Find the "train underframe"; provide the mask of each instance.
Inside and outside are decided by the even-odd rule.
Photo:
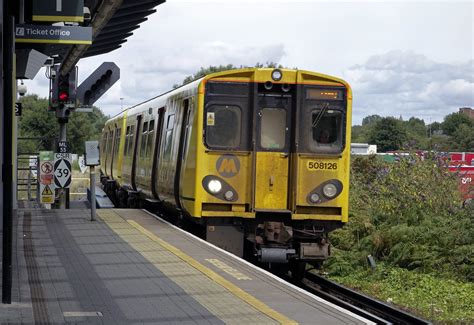
[[[328,233],[333,230],[342,226],[342,223],[335,221],[305,220],[292,220],[290,213],[257,213],[255,219],[233,218],[206,218],[200,221],[206,225],[206,240],[230,252],[249,260],[266,265],[270,268],[277,269],[289,270],[294,278],[301,278],[308,263],[318,269],[330,254],[330,243],[328,239]]]
[[[209,242],[223,249],[247,260],[265,265],[273,269],[289,270],[294,279],[302,278],[307,264],[318,269],[330,254],[330,243],[328,239],[328,233],[343,226],[341,222],[337,221],[305,220],[292,220],[291,213],[269,212],[257,212],[255,219],[232,217],[207,217],[197,218],[184,215],[171,206],[166,206],[152,200],[147,201],[140,197],[140,193],[128,188],[118,188],[116,182],[103,178],[104,190],[117,207],[128,208],[139,208],[147,206],[170,217],[173,221],[181,226],[185,223],[187,228]]]

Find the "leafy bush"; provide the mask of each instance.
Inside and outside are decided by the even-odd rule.
[[[370,254],[378,261],[386,264],[424,273],[436,273],[448,277],[465,281],[474,281],[474,236],[473,209],[462,208],[462,201],[458,191],[456,177],[434,158],[422,159],[415,155],[402,157],[397,163],[387,163],[375,156],[369,157],[355,157],[352,162],[350,205],[350,221],[345,227],[332,233],[331,240],[335,248],[333,257],[329,260],[326,266],[329,272],[336,275],[344,275],[366,267],[366,256]]]

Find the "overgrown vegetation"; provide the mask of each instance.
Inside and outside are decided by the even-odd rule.
[[[417,310],[425,317],[441,320],[452,320],[459,321],[474,320],[473,302],[474,288],[472,281],[474,281],[474,207],[463,208],[455,176],[444,167],[442,161],[432,157],[423,160],[415,155],[403,157],[398,163],[388,163],[375,156],[367,157],[353,157],[352,164],[350,206],[350,221],[345,227],[332,233],[331,240],[334,247],[333,256],[325,266],[331,277],[346,284],[365,290],[369,293],[385,300],[391,298],[393,302]],[[379,265],[375,272],[368,271],[367,255],[372,255]]]
[[[59,129],[54,112],[48,112],[48,100],[45,98],[41,98],[36,95],[29,95],[21,98],[23,105],[23,111],[22,115],[19,119],[19,137],[28,138],[32,138],[27,140],[19,140],[19,153],[35,153],[44,150],[55,150],[55,144],[59,133]],[[67,126],[67,139],[71,146],[71,153],[83,154],[84,150],[84,141],[93,140],[99,140],[101,131],[108,117],[103,114],[98,108],[94,107],[92,113],[72,113]]]

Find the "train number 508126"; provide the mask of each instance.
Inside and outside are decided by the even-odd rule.
[[[329,162],[322,162],[312,161],[308,161],[307,166],[308,169],[311,170],[337,170],[338,166],[337,163]]]

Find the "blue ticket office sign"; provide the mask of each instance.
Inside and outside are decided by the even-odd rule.
[[[35,22],[84,22],[84,0],[33,0],[33,4],[32,19]]]

